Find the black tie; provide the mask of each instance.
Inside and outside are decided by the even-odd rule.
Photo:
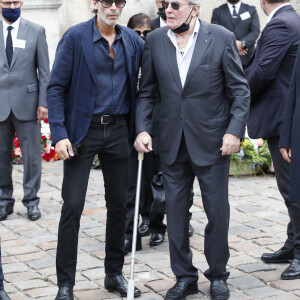
[[[233,13],[232,17],[236,19],[238,16],[236,9],[236,7],[237,6],[233,5]]]
[[[6,53],[9,66],[10,67],[13,55],[13,45],[12,40],[11,31],[13,28],[14,27],[10,26],[7,28],[8,32],[6,43]]]

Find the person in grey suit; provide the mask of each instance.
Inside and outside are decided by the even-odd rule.
[[[27,209],[28,219],[37,220],[41,215],[38,206],[40,200],[37,194],[39,190],[41,180],[40,121],[47,117],[46,89],[50,75],[48,49],[44,28],[20,17],[23,1],[15,1],[5,0],[0,2],[3,19],[0,23],[0,106],[0,188],[0,221],[6,219],[8,215],[12,213],[14,205],[12,177],[12,149],[14,134],[17,134],[21,148],[24,166],[24,173],[23,182],[24,196],[22,202]]]
[[[152,140],[153,128],[152,111],[157,101],[159,101],[158,124],[158,148],[160,156],[167,204],[167,220],[172,272],[176,275],[177,283],[166,293],[165,300],[183,299],[188,295],[197,293],[198,269],[193,265],[188,233],[190,192],[193,185],[194,177],[198,179],[208,223],[205,230],[205,255],[210,268],[203,274],[211,281],[210,290],[212,299],[229,299],[229,292],[226,281],[229,275],[226,266],[229,258],[228,239],[229,216],[228,185],[230,155],[239,149],[241,140],[244,136],[250,101],[249,89],[239,57],[234,34],[222,27],[205,23],[197,18],[200,8],[200,0],[182,0],[178,2],[161,2],[166,9],[167,27],[156,29],[147,36],[143,57],[139,96],[137,101],[136,122],[137,135],[135,145],[138,152],[152,152]],[[145,137],[149,141],[144,145]]]

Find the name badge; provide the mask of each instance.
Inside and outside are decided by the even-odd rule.
[[[13,47],[18,48],[25,49],[26,44],[26,40],[15,39],[13,42]]]
[[[248,11],[244,13],[240,15],[240,16],[243,21],[251,17],[250,13]]]

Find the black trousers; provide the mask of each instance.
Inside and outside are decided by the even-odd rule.
[[[279,135],[271,138],[267,138],[268,145],[272,158],[274,166],[276,180],[279,191],[284,199],[287,207],[291,222],[288,223],[287,230],[287,239],[284,245],[286,249],[294,250],[294,258],[300,259],[300,207],[299,194],[295,197],[289,197],[290,173],[290,164],[283,159],[281,154],[278,150]]]
[[[160,233],[165,234],[166,229],[166,225],[163,224],[164,214],[154,214],[151,210],[151,206],[153,201],[153,197],[151,189],[151,182],[155,174],[157,174],[160,170],[160,164],[159,157],[152,152],[145,154],[143,163],[142,182],[141,186],[140,207],[140,213],[143,218],[149,218],[150,221],[149,228],[152,233]],[[133,222],[135,206],[136,188],[137,182],[138,160],[138,154],[136,150],[132,147],[130,158],[129,186],[127,197],[127,204],[126,227],[126,234],[127,238],[131,238],[133,231]]]
[[[78,237],[81,216],[84,206],[89,176],[92,163],[95,155],[98,154],[101,162],[105,188],[105,198],[107,210],[106,237],[106,243],[105,247],[106,255],[104,263],[106,275],[118,275],[122,273],[124,258],[124,243],[126,208],[126,197],[128,185],[129,152],[128,129],[125,117],[114,124],[104,125],[92,122],[87,134],[82,142],[85,146],[84,153],[78,158],[64,162],[64,175],[62,191],[63,204],[59,226],[56,264],[57,270],[58,286],[65,284],[75,285],[75,278],[77,257]]]
[[[1,242],[0,245],[0,291],[3,291],[4,289],[4,284],[3,286],[4,278],[2,266],[1,257]]]
[[[226,267],[229,257],[228,237],[230,208],[229,207],[228,196],[229,160],[224,163],[205,167],[200,167],[194,164],[190,159],[184,138],[182,138],[180,147],[176,161],[171,165],[162,164],[163,181],[165,189],[167,205],[167,218],[171,265],[172,270],[178,281],[183,281],[191,283],[196,283],[198,279],[198,270],[193,266],[192,259],[192,252],[190,248],[188,231],[189,219],[190,195],[195,176],[198,178],[201,191],[204,208],[208,219],[208,223],[205,229],[205,248],[204,252],[209,266],[209,269],[203,274],[210,280],[217,278],[226,280],[230,274],[226,271]]]

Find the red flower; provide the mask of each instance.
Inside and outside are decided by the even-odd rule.
[[[42,135],[41,138],[44,142],[46,139],[47,139],[45,135]]]
[[[45,121],[43,122],[48,124],[49,123],[48,118],[46,118],[43,120]]]
[[[14,141],[14,145],[17,149],[19,147],[19,143],[18,138],[15,138]]]
[[[44,159],[47,161],[50,161],[53,155],[50,154],[52,153],[45,153]]]

